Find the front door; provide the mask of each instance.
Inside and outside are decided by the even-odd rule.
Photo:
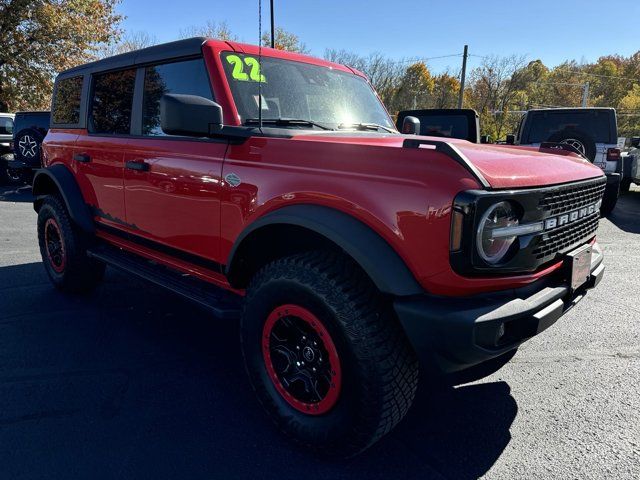
[[[160,99],[163,94],[172,93],[196,95],[213,99],[210,81],[202,58],[145,67],[141,115],[140,135],[136,135],[125,155],[124,185],[125,189],[126,220],[132,234],[163,246],[168,254],[187,256],[186,260],[197,263],[199,259],[221,263],[219,255],[221,171],[228,141],[207,139],[199,139],[165,135],[160,124]]]

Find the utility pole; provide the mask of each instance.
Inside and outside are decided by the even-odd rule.
[[[468,45],[464,45],[463,58],[461,76],[460,89],[458,103],[458,108],[461,109],[463,105],[465,83],[466,73],[466,68],[468,53]]]
[[[274,12],[274,0],[270,0],[270,10],[271,32],[271,48],[275,48],[275,33]]]
[[[589,90],[589,86],[590,86],[589,82],[586,82],[583,86],[582,106],[583,107],[587,107],[588,102]]]

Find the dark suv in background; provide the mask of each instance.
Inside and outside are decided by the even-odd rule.
[[[618,137],[616,111],[612,108],[554,108],[552,109],[535,109],[527,111],[521,120],[516,135],[507,135],[507,144],[513,144],[538,147],[542,144],[547,142],[565,144],[570,146],[603,170],[607,177],[607,185],[602,204],[601,211],[603,215],[609,214],[615,206],[620,192],[621,175],[623,168],[620,150],[617,143]]]
[[[50,117],[50,111],[35,111],[33,112],[17,112],[13,121],[13,155],[5,155],[2,160],[0,179],[5,183],[31,183],[35,170],[41,168],[42,164],[41,145],[49,129]]]

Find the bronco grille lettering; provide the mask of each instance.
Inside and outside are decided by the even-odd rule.
[[[547,218],[544,222],[544,230],[549,230],[572,223],[597,212],[600,202],[598,202],[558,216]]]

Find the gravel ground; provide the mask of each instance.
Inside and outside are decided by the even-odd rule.
[[[0,478],[154,478],[299,478],[434,479],[595,478],[640,479],[640,303],[640,189],[622,198],[611,217],[602,221],[598,238],[605,251],[607,270],[601,284],[554,326],[524,345],[509,365],[485,380],[434,394],[422,386],[413,409],[399,427],[363,455],[348,461],[321,460],[293,446],[279,435],[257,405],[242,368],[236,324],[211,321],[203,311],[163,291],[109,270],[105,284],[88,297],[66,296],[52,289],[41,266],[35,233],[35,217],[27,189],[0,189]]]

